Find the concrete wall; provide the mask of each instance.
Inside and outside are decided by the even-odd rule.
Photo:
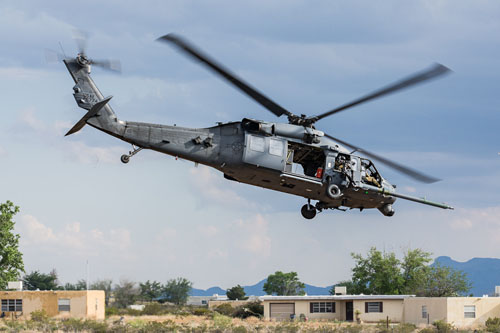
[[[452,323],[457,327],[464,328],[473,328],[484,325],[488,318],[500,317],[500,298],[494,298],[496,297],[488,298],[466,297],[455,297],[451,298],[447,298],[448,315],[447,322]],[[476,318],[464,318],[464,305],[475,305],[476,309]]]
[[[427,318],[422,318],[422,306],[427,306],[427,311],[429,315],[429,324],[431,324],[437,320],[442,320],[446,321],[448,314],[447,302],[447,298],[425,297],[414,297],[405,299],[404,304],[404,321],[408,323],[412,323],[416,325],[425,324],[425,326],[428,322]]]
[[[17,313],[18,316],[29,318],[31,312],[43,310],[51,317],[69,317],[99,319],[104,319],[105,314],[104,291],[2,291],[0,294],[0,299],[23,299],[23,309],[22,313]],[[58,311],[58,299],[70,299],[70,311]],[[5,315],[11,315],[7,311]]]
[[[234,308],[241,306],[254,301],[246,300],[209,300],[208,303],[208,308],[214,308],[220,305],[225,304],[229,304]]]
[[[403,300],[379,299],[372,299],[368,300],[353,300],[354,310],[354,320],[356,320],[356,310],[360,311],[360,318],[362,322],[372,323],[381,321],[382,320],[386,320],[389,316],[389,320],[394,323],[401,322],[403,321]],[[383,312],[379,313],[373,312],[369,313],[365,313],[365,302],[383,302]]]

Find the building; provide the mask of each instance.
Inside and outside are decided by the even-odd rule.
[[[211,296],[188,296],[187,302],[186,303],[187,305],[198,306],[208,306],[209,302],[212,301],[224,301],[228,300],[227,295],[222,295],[214,294]]]
[[[431,324],[437,320],[442,320],[459,328],[470,328],[482,326],[488,318],[500,317],[500,297],[416,297],[409,295],[326,295],[324,296],[264,296],[260,298],[264,306],[264,318],[276,320],[288,320],[292,317],[306,316],[310,319],[326,319],[344,321],[358,321],[366,323],[375,323],[388,318],[392,323],[411,323],[417,325],[424,325]]]
[[[105,293],[101,290],[90,290],[88,291],[0,291],[0,299],[2,316],[9,317],[25,318],[28,319],[33,311],[39,311],[44,310],[46,314],[52,317],[66,317],[96,319],[105,319]]]

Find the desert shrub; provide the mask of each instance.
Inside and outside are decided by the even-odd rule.
[[[10,332],[18,332],[22,331],[26,329],[26,327],[25,323],[20,321],[14,320],[4,320],[3,322],[6,327],[6,331],[7,330]]]
[[[496,317],[494,318],[488,318],[485,323],[486,329],[486,331],[491,332],[500,333],[500,318]]]
[[[104,333],[108,331],[108,324],[104,321],[100,321],[87,319],[83,322],[83,326],[85,330],[93,333]]]
[[[233,327],[231,331],[233,332],[231,333],[246,333],[249,331],[243,326],[235,326],[237,327]]]
[[[215,308],[214,310],[218,313],[227,316],[232,316],[235,311],[235,310],[231,305],[227,303],[223,303]]]
[[[436,331],[436,329],[431,327],[426,327],[428,328],[424,328],[420,330],[419,329],[419,333],[435,333]]]
[[[83,320],[78,318],[67,318],[69,319],[64,319],[60,321],[60,323],[59,328],[64,332],[79,332],[84,330],[85,326]]]
[[[49,320],[49,316],[46,313],[44,309],[36,311],[31,312],[31,320],[37,322],[45,322]]]
[[[162,314],[166,312],[164,307],[161,304],[157,303],[148,303],[141,312],[142,315],[158,315]]]
[[[387,322],[386,319],[383,319],[379,320],[376,326],[376,331],[382,333],[387,333],[392,331],[392,327],[390,325],[391,321]]]
[[[301,328],[299,324],[294,322],[284,322],[274,327],[274,332],[291,333],[295,333],[300,332]]]
[[[240,306],[235,309],[233,313],[233,317],[243,318],[243,319],[248,317],[253,316],[260,318],[264,317],[263,316],[264,310],[263,306],[260,302],[256,301],[258,302],[250,302],[246,304]]]
[[[105,310],[105,315],[106,317],[115,315],[119,315],[119,309],[115,307],[106,307]]]
[[[433,324],[439,333],[445,333],[452,332],[452,331],[454,328],[452,324],[450,323],[446,323],[446,322],[442,320],[438,320],[434,322],[433,323]]]
[[[394,327],[393,329],[395,332],[404,333],[410,333],[415,331],[416,329],[416,325],[409,323],[400,323],[400,324]]]
[[[232,322],[232,318],[222,314],[216,313],[215,312],[213,317],[214,325],[214,326],[219,329],[227,329],[231,326]]]
[[[213,314],[211,313],[213,312],[209,309],[205,307],[196,307],[198,308],[193,308],[191,312],[193,315],[200,316],[205,316]]]
[[[363,326],[361,325],[349,325],[341,328],[341,332],[350,333],[358,333],[362,331],[363,330]]]

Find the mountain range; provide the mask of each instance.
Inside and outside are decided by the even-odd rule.
[[[444,266],[449,266],[455,269],[460,270],[466,273],[468,278],[472,285],[470,292],[475,296],[492,295],[496,286],[500,286],[500,259],[494,258],[474,258],[464,262],[456,261],[447,256],[441,256],[436,258],[434,263],[438,263]],[[215,294],[222,295],[226,295],[226,290],[219,287],[212,287],[205,290],[193,288],[190,293],[191,296],[211,296]],[[247,286],[243,286],[246,295],[262,296],[266,294],[263,290],[263,286],[267,279],[265,279],[253,285]],[[306,284],[305,291],[307,295],[328,295],[332,286],[320,287]]]

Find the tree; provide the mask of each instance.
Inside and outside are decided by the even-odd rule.
[[[443,267],[438,264],[428,265],[431,261],[431,254],[420,249],[408,250],[401,261],[397,259],[394,253],[383,253],[374,248],[370,249],[366,258],[359,254],[351,254],[356,263],[352,271],[352,293],[377,294],[414,294],[420,296],[434,296],[438,297],[447,296],[453,296],[464,294],[470,289],[470,285],[464,273],[449,267]]]
[[[75,284],[69,283],[67,283],[63,286],[64,290],[86,290],[87,288],[87,284],[86,280],[83,279],[79,279]]]
[[[133,304],[137,299],[139,294],[139,290],[136,286],[136,283],[125,279],[122,279],[119,284],[115,285],[114,290],[114,305],[120,308],[125,308],[129,305]]]
[[[140,291],[140,296],[142,300],[147,301],[151,301],[161,296],[162,294],[162,286],[160,282],[155,281],[151,282],[149,280],[144,283],[140,283],[139,285]]]
[[[430,266],[428,272],[425,277],[424,282],[416,293],[417,296],[430,297],[450,297],[464,295],[470,290],[471,286],[470,282],[468,281],[465,272],[459,271],[447,266],[442,266],[438,263],[433,264],[435,265]]]
[[[305,288],[305,284],[299,281],[298,277],[296,272],[285,273],[278,271],[273,274],[269,275],[266,282],[264,283],[263,290],[269,295],[288,296],[293,295],[304,295],[305,293],[303,289]]]
[[[396,257],[394,253],[388,253],[379,251],[373,246],[369,252],[366,258],[359,254],[352,253],[351,255],[356,262],[355,266],[352,270],[352,281],[359,293],[368,294],[401,294],[404,285],[404,281],[400,271],[400,262]]]
[[[94,282],[90,285],[90,289],[93,290],[103,290],[105,293],[105,305],[109,307],[109,300],[111,295],[112,289],[112,281],[110,278],[109,280],[105,279],[103,280],[98,280]]]
[[[192,288],[192,282],[184,278],[180,277],[176,279],[170,279],[167,283],[163,288],[163,295],[168,302],[174,303],[178,305],[185,304],[187,301],[188,295]]]
[[[13,220],[14,215],[19,212],[19,207],[14,205],[11,201],[7,201],[4,203],[0,204],[0,289],[6,289],[8,281],[15,281],[19,279],[21,273],[25,273],[22,255],[18,248],[20,235],[13,233],[15,223]]]
[[[50,274],[41,273],[38,271],[34,271],[24,276],[23,280],[26,289],[31,290],[58,290],[57,275],[54,269]]]
[[[357,292],[356,286],[354,284],[351,280],[343,280],[345,281],[341,281],[332,286],[332,287],[329,291],[329,292],[331,295],[335,295],[335,287],[341,286],[345,286],[347,290],[347,294],[358,294],[361,292]]]
[[[239,284],[236,286],[231,288],[226,291],[226,296],[227,296],[229,300],[245,300],[249,298],[244,296],[246,295],[243,286],[242,288]]]
[[[416,294],[417,292],[425,282],[426,278],[429,273],[429,268],[428,264],[432,261],[431,257],[431,253],[424,251],[420,249],[416,249],[412,250],[408,250],[405,255],[401,264],[403,279],[403,294]]]

